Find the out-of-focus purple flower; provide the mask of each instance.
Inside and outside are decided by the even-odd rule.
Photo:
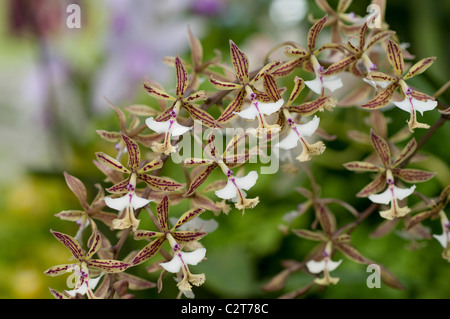
[[[188,24],[199,34],[201,30],[202,19],[198,16],[185,14],[192,9],[196,1],[181,1],[169,0],[165,1],[153,0],[137,0],[133,1],[113,0],[104,0],[104,6],[110,10],[110,27],[104,38],[103,66],[101,65],[95,77],[93,91],[94,106],[97,110],[106,109],[105,97],[117,103],[123,103],[132,102],[144,79],[156,79],[161,83],[167,82],[172,71],[168,66],[163,64],[163,58],[176,52],[181,53],[188,48],[187,28]]]
[[[224,11],[225,7],[225,1],[223,0],[198,0],[193,3],[193,10],[195,13],[204,15],[209,16],[214,16],[219,14]]]

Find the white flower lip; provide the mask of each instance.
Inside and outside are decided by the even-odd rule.
[[[107,197],[104,198],[106,205],[111,208],[116,210],[121,211],[127,207],[129,205],[130,205],[135,209],[141,208],[151,202],[151,200],[148,200],[140,197],[135,194],[131,194],[131,203],[130,200],[130,193],[127,193],[127,194],[119,198],[115,198]]]
[[[257,105],[257,109],[253,103],[246,109],[240,112],[232,112],[240,117],[249,120],[254,120],[258,115],[259,111],[261,113],[265,115],[270,115],[276,112],[282,107],[284,103],[283,99],[281,99],[276,102],[272,103],[266,103],[258,102]]]
[[[416,99],[412,97],[406,97],[405,99],[399,102],[394,101],[390,101],[399,108],[409,113],[411,113],[413,109],[419,112],[423,115],[423,112],[433,110],[437,105],[437,101],[429,100],[425,101],[421,101]]]
[[[318,127],[320,122],[320,118],[315,115],[314,118],[305,124],[297,124],[295,125],[297,132],[291,128],[289,134],[281,141],[274,146],[282,149],[287,150],[291,149],[297,146],[300,137],[308,137],[312,136]]]
[[[440,244],[441,244],[443,248],[446,248],[446,246],[448,242],[447,234],[445,232],[440,235],[435,235],[434,233],[433,237],[437,240],[438,240]]]
[[[328,271],[332,271],[336,269],[342,262],[342,259],[336,262],[329,259],[326,262],[324,258],[323,260],[319,261],[312,260],[308,261],[306,265],[308,269],[308,271],[314,274],[317,274],[323,271],[324,271],[326,267]]]
[[[335,75],[331,76],[323,76],[316,74],[316,78],[314,80],[306,81],[305,82],[306,85],[314,92],[318,94],[321,94],[323,88],[329,89],[332,92],[342,87],[343,85],[341,78]]]
[[[173,120],[173,121],[172,125],[169,120],[162,122],[155,121],[153,117],[148,117],[145,122],[146,124],[149,128],[157,133],[161,134],[162,133],[166,133],[170,130],[173,137],[176,137],[182,135],[188,131],[192,129],[192,127],[188,127],[178,124],[176,120]]]
[[[387,188],[383,193],[370,195],[369,198],[372,202],[380,204],[384,204],[386,205],[390,203],[394,198],[402,200],[413,193],[416,187],[416,185],[414,185],[407,189],[402,189],[395,186],[393,186],[393,193],[390,187]]]
[[[232,199],[237,197],[237,190],[236,185],[239,189],[248,190],[254,186],[258,178],[258,175],[256,171],[250,171],[246,176],[242,177],[234,177],[234,182],[229,179],[225,187],[215,192],[216,196],[217,196],[223,199]]]
[[[167,271],[174,273],[178,273],[180,270],[183,264],[197,265],[201,261],[202,261],[206,254],[206,248],[199,248],[194,251],[190,252],[179,252],[180,256],[176,252],[171,261],[159,264]]]
[[[377,89],[377,85],[378,86],[383,89],[387,87],[391,82],[389,81],[379,81],[371,80],[364,78],[362,80],[370,85],[376,89]]]

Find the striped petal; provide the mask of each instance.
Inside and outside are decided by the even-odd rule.
[[[237,46],[232,40],[229,41],[230,45],[230,53],[232,61],[233,66],[236,72],[236,74],[238,78],[241,83],[248,83],[249,80],[248,75],[249,64],[248,59],[246,56]]]
[[[161,236],[156,239],[147,245],[137,253],[133,260],[131,264],[134,266],[142,263],[146,261],[157,253],[166,239],[165,236]]]
[[[167,196],[164,196],[164,197],[161,202],[157,205],[156,209],[157,215],[157,219],[159,224],[164,231],[168,231],[169,229],[169,223],[168,219],[169,209],[169,201]]]
[[[98,160],[98,161],[112,169],[116,171],[117,171],[125,173],[130,173],[130,171],[123,165],[118,161],[110,156],[102,152],[96,152],[95,154]]]
[[[51,267],[43,273],[49,276],[58,276],[64,274],[73,270],[76,265],[77,264],[65,264],[61,265],[58,265]]]
[[[195,231],[174,231],[176,232],[172,232],[172,235],[175,240],[180,243],[186,243],[199,240],[208,234],[207,232]]]
[[[394,69],[395,73],[396,73],[397,77],[401,77],[403,74],[404,67],[403,56],[401,48],[396,43],[391,40],[388,40],[387,49],[388,60]]]
[[[412,66],[407,73],[403,78],[405,80],[409,78],[413,77],[424,72],[426,69],[432,65],[436,58],[437,57],[428,57],[430,58],[425,58],[421,60]]]
[[[143,86],[149,95],[157,99],[174,101],[177,100],[169,94],[164,91],[159,89],[152,85],[148,82],[145,82]]]
[[[225,124],[231,120],[236,116],[236,112],[240,112],[242,108],[246,94],[246,90],[240,90],[239,92],[233,101],[229,103],[225,110],[224,111],[217,120],[217,123],[221,124]]]
[[[309,52],[311,52],[315,49],[316,42],[318,35],[322,29],[327,19],[327,15],[325,15],[325,16],[314,24],[310,29],[308,33],[307,44],[308,42],[308,48]]]
[[[193,208],[184,213],[178,220],[173,229],[177,229],[178,228],[184,224],[188,222],[197,217],[205,211],[205,209],[203,208]]]
[[[127,269],[130,265],[130,264],[120,261],[116,260],[104,259],[98,259],[94,260],[89,260],[88,263],[89,266],[92,267],[103,270],[106,272],[110,273],[114,273],[121,272]]]
[[[136,171],[138,168],[140,160],[140,150],[138,144],[133,140],[127,136],[123,134],[121,134],[124,141],[126,145],[128,154],[129,154],[128,165],[127,165],[132,171]]]
[[[51,232],[55,237],[57,239],[70,251],[75,258],[79,260],[83,258],[84,254],[82,249],[79,243],[72,237],[68,235],[58,232],[51,230],[50,229]]]
[[[183,66],[181,61],[178,55],[175,59],[176,76],[177,82],[176,90],[176,94],[178,98],[183,98],[183,96],[187,88],[188,84],[188,74],[187,72]]]

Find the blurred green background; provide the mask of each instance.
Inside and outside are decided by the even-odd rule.
[[[97,137],[95,129],[118,130],[119,126],[114,113],[103,100],[105,96],[119,107],[138,102],[153,106],[156,102],[144,94],[140,84],[146,79],[160,81],[167,89],[174,86],[174,69],[162,63],[163,56],[179,54],[183,58],[189,59],[187,25],[201,39],[206,60],[214,56],[214,49],[222,50],[224,62],[229,63],[229,39],[233,40],[249,57],[251,70],[259,66],[268,50],[283,41],[292,40],[305,45],[306,34],[311,24],[306,17],[309,12],[316,18],[323,16],[313,0],[251,0],[122,1],[12,0],[0,2],[0,138],[1,155],[0,206],[0,298],[53,298],[47,288],[65,289],[65,276],[51,278],[42,274],[48,267],[67,262],[70,253],[49,233],[50,229],[76,235],[76,224],[57,219],[54,215],[63,210],[80,208],[78,201],[65,184],[63,170],[79,178],[87,187],[89,200],[95,196],[94,184],[103,181],[103,176],[92,163],[96,150],[115,155],[114,147]],[[283,291],[265,293],[260,288],[283,269],[280,262],[285,259],[302,260],[314,245],[293,235],[284,235],[278,228],[284,215],[305,200],[294,188],[300,186],[309,187],[309,182],[301,171],[297,174],[262,175],[248,196],[258,195],[262,202],[243,216],[237,211],[215,217],[209,211],[203,215],[206,219],[214,217],[219,223],[219,228],[201,241],[208,250],[206,261],[190,269],[195,273],[204,271],[208,278],[203,286],[194,290],[198,298],[274,298],[305,285],[312,278],[302,273],[292,275]],[[406,288],[400,291],[382,285],[380,289],[366,288],[366,266],[356,264],[343,257],[345,262],[332,274],[342,279],[338,285],[320,291],[315,288],[306,296],[320,298],[450,298],[450,266],[441,256],[442,248],[436,240],[419,240],[418,249],[410,250],[411,243],[400,232],[402,224],[383,238],[371,239],[370,235],[382,221],[378,214],[374,214],[354,232],[352,242],[362,254],[384,265],[397,276]],[[438,56],[435,64],[422,75],[409,82],[431,95],[449,79],[450,51],[450,1],[410,1],[388,0],[386,20],[402,42],[410,42],[409,51],[416,55],[415,61],[428,56]],[[354,194],[371,180],[368,174],[356,176],[344,170],[341,164],[351,160],[359,160],[372,151],[362,144],[349,149],[350,142],[346,135],[347,129],[359,129],[367,133],[369,128],[362,121],[367,114],[356,109],[337,109],[332,113],[323,113],[320,126],[338,137],[337,141],[327,143],[327,151],[315,161],[312,169],[325,197],[334,197],[351,203],[361,211],[368,205],[368,200],[355,198]],[[422,150],[429,157],[411,166],[437,172],[438,176],[428,183],[418,186],[418,190],[427,196],[436,196],[450,181],[448,142],[450,126],[447,122]],[[174,281],[166,275],[163,293],[158,295],[155,289],[135,293],[139,298],[174,298],[177,293]],[[66,26],[67,6],[72,2],[81,6],[81,29],[70,29]],[[404,125],[405,112],[393,110],[386,115],[400,120],[389,123],[389,132],[394,133]],[[308,228],[313,218],[309,211],[291,225],[295,228]],[[364,17],[369,0],[353,2],[350,10]],[[332,207],[340,223],[351,222],[351,215],[339,207]],[[156,277],[141,267],[129,271],[155,281]],[[423,118],[425,123],[432,123],[440,116],[435,112],[427,112]],[[166,170],[182,181],[183,174],[173,165]],[[181,204],[170,208],[174,215],[181,214],[188,206]],[[438,221],[425,224],[434,233],[441,233]],[[127,243],[126,249],[142,247],[141,243]],[[448,92],[441,97],[448,106],[450,99]],[[150,221],[144,219],[141,225],[151,227]],[[337,1],[330,1],[330,5],[335,9]],[[425,132],[416,132],[416,140]]]

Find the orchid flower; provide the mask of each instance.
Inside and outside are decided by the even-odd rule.
[[[127,178],[107,189],[109,192],[118,194],[127,193],[119,198],[106,197],[105,200],[106,205],[123,213],[119,217],[113,221],[113,228],[118,229],[125,229],[131,226],[135,232],[140,222],[135,218],[134,211],[148,204],[151,201],[140,197],[136,193],[136,187],[138,179],[144,181],[151,189],[161,191],[174,191],[179,189],[184,186],[176,182],[169,178],[149,175],[147,173],[162,167],[163,163],[159,158],[149,162],[145,162],[141,167],[140,154],[140,150],[138,145],[135,141],[123,134],[121,135],[126,145],[129,156],[127,168],[118,161],[108,155],[101,152],[96,153],[97,159],[103,164],[116,171],[129,174]]]
[[[192,181],[188,190],[183,196],[192,195],[198,188],[219,165],[223,172],[228,177],[227,185],[222,189],[216,190],[216,195],[224,199],[232,199],[235,203],[235,207],[245,212],[245,208],[253,208],[259,202],[259,198],[247,199],[245,193],[242,189],[247,190],[254,185],[258,176],[256,172],[249,173],[247,177],[243,178],[238,177],[237,180],[241,187],[236,183],[236,179],[231,169],[245,163],[249,157],[249,152],[239,152],[239,145],[245,142],[246,132],[235,136],[228,144],[224,152],[220,155],[214,143],[214,134],[209,135],[205,150],[209,158],[189,158],[184,161],[184,166],[206,166]]]
[[[190,128],[181,125],[177,123],[177,118],[180,112],[180,108],[184,108],[189,113],[191,118],[196,121],[200,121],[203,125],[211,128],[220,127],[213,117],[193,104],[194,103],[206,99],[206,92],[202,90],[194,92],[189,95],[186,95],[189,85],[189,75],[184,67],[180,58],[176,56],[175,60],[176,78],[176,96],[173,96],[149,82],[144,82],[144,87],[149,95],[159,100],[174,102],[173,105],[165,110],[155,118],[151,117],[146,120],[146,123],[149,128],[159,133],[165,133],[165,138],[163,143],[153,142],[152,149],[156,152],[168,155],[176,151],[176,147],[172,146],[171,141],[171,137],[177,137],[187,132]]]
[[[135,192],[136,182],[136,174],[132,174],[129,180],[128,189],[129,190],[127,194],[119,198],[105,197],[105,203],[111,208],[118,210],[121,214],[118,219],[113,220],[113,229],[126,229],[132,227],[132,231],[136,231],[138,227],[140,221],[135,217],[134,210],[142,208],[152,201],[150,200],[139,197]]]
[[[356,36],[359,40],[358,46],[351,43],[350,36],[347,44],[344,48],[349,54],[341,60],[329,66],[322,74],[323,75],[327,76],[339,73],[347,69],[354,75],[358,77],[364,77],[366,73],[370,81],[371,79],[370,73],[376,69],[377,65],[371,61],[368,54],[371,48],[377,43],[389,37],[395,33],[394,31],[382,31],[371,35],[366,42],[366,35],[368,28],[368,22],[362,24],[359,29],[358,36]],[[376,87],[376,86],[372,80],[368,83]]]
[[[385,190],[388,171],[396,178],[398,178],[405,182],[413,184],[417,183],[426,182],[435,176],[435,173],[425,171],[417,169],[403,168],[404,165],[409,158],[413,155],[417,148],[417,144],[414,138],[409,141],[406,146],[402,149],[397,157],[392,157],[389,144],[385,139],[371,130],[370,135],[371,143],[382,165],[377,165],[371,162],[361,161],[354,161],[343,164],[349,170],[359,172],[371,172],[378,173],[372,182],[366,185],[361,191],[357,193],[356,197],[368,197],[368,196]]]
[[[206,248],[199,248],[194,251],[190,252],[185,252],[181,251],[181,247],[175,240],[170,233],[166,236],[174,252],[174,256],[169,262],[161,263],[160,264],[166,271],[174,273],[178,273],[181,269],[183,272],[183,277],[181,281],[176,286],[182,291],[191,291],[192,287],[190,283],[194,284],[195,286],[199,286],[203,284],[205,280],[205,274],[192,274],[189,269],[187,265],[196,265],[204,259],[206,252]]]
[[[130,191],[129,187],[132,177],[137,179],[133,183],[133,188],[139,180],[144,181],[152,190],[170,192],[178,190],[185,186],[169,178],[150,175],[147,174],[162,167],[163,163],[159,158],[149,162],[145,162],[141,163],[139,146],[134,140],[123,134],[121,134],[126,146],[129,155],[127,167],[126,167],[117,160],[102,152],[97,152],[96,155],[98,161],[114,171],[122,173],[129,174],[127,178],[119,182],[107,189],[108,192],[113,193],[127,193]]]
[[[223,199],[227,199],[231,200],[236,203],[236,208],[240,209],[245,210],[245,208],[253,208],[259,202],[259,198],[257,197],[253,199],[247,199],[244,190],[248,190],[255,185],[258,175],[256,171],[249,172],[246,176],[242,177],[238,177],[234,176],[233,172],[223,163],[219,163],[223,171],[228,179],[227,183],[225,187],[215,192],[216,196],[217,196]]]
[[[429,125],[417,122],[416,111],[422,113],[434,109],[437,105],[435,98],[424,93],[415,90],[411,88],[406,84],[405,80],[413,77],[423,72],[432,65],[436,57],[431,57],[422,59],[411,67],[405,75],[404,72],[404,67],[403,54],[400,46],[391,40],[388,40],[387,49],[387,53],[388,59],[395,72],[395,77],[381,72],[373,71],[366,81],[374,87],[382,82],[381,87],[384,89],[372,99],[361,106],[362,108],[371,109],[377,109],[385,106],[391,102],[401,109],[410,113],[410,119],[407,123],[410,131],[413,132],[415,128],[429,128]],[[401,91],[405,98],[399,102],[393,101],[391,98],[398,87]]]
[[[180,217],[172,228],[169,228],[169,221],[168,217],[169,213],[169,200],[168,196],[164,196],[160,203],[156,206],[157,218],[157,223],[158,221],[160,231],[155,231],[139,230],[134,233],[134,238],[138,240],[155,237],[157,238],[143,248],[134,258],[131,265],[139,265],[158,252],[163,243],[170,237],[175,241],[183,244],[192,242],[200,239],[208,233],[204,231],[194,230],[187,231],[178,229],[184,224],[195,218],[206,210],[202,208],[194,208],[187,211]]]
[[[191,289],[189,282],[199,287],[205,280],[205,274],[195,275],[190,273],[187,264],[195,265],[203,259],[206,252],[206,248],[200,248],[192,252],[182,252],[181,247],[179,243],[186,244],[200,239],[208,233],[204,231],[192,230],[179,230],[179,228],[195,218],[205,211],[203,208],[194,208],[187,211],[180,217],[172,228],[169,228],[169,201],[168,196],[164,196],[160,203],[156,206],[157,216],[157,221],[159,225],[160,231],[154,231],[138,230],[134,235],[134,239],[145,239],[155,237],[157,238],[148,244],[136,254],[131,264],[135,266],[144,262],[157,253],[165,241],[168,240],[174,252],[174,256],[171,261],[160,264],[166,271],[177,273],[182,268],[184,277],[177,285],[181,291],[190,291]]]
[[[68,248],[77,261],[76,263],[59,265],[51,267],[44,272],[46,275],[53,276],[61,275],[67,272],[74,272],[74,285],[68,281],[69,288],[74,288],[76,289],[66,292],[72,295],[78,293],[83,294],[87,294],[88,298],[97,298],[92,291],[100,278],[99,276],[94,279],[90,279],[89,267],[111,273],[121,272],[128,268],[130,264],[118,260],[102,259],[92,259],[93,255],[98,252],[101,246],[101,235],[93,224],[93,231],[88,243],[91,243],[88,253],[84,253],[82,248],[78,242],[71,236],[51,230],[52,234],[67,248]]]
[[[387,204],[391,203],[391,208],[387,210],[380,212],[380,215],[385,218],[391,220],[395,218],[403,217],[411,211],[407,206],[403,207],[399,207],[397,200],[401,200],[407,197],[413,193],[416,187],[415,184],[408,189],[403,189],[398,187],[394,185],[394,178],[391,170],[387,170],[386,175],[386,183],[388,184],[388,188],[384,192],[380,194],[373,194],[369,196],[370,200],[375,203],[388,205]]]
[[[319,260],[320,261],[311,260],[306,263],[309,272],[314,274],[318,274],[322,272],[324,273],[324,278],[317,278],[313,281],[320,285],[328,286],[330,284],[337,284],[340,278],[334,278],[330,276],[329,272],[334,270],[342,263],[342,259],[336,262],[331,260],[330,256],[331,252],[331,242],[328,242],[326,248],[323,252],[323,259]]]
[[[302,146],[302,151],[300,155],[295,158],[302,163],[311,159],[310,155],[317,155],[321,154],[325,150],[325,146],[323,142],[319,141],[313,144],[309,144],[304,138],[312,136],[317,129],[319,125],[320,120],[317,116],[313,116],[315,117],[306,124],[296,124],[292,117],[288,117],[287,122],[290,126],[290,130],[288,134],[285,138],[274,146],[286,150],[292,149],[298,145],[298,142],[300,142]]]
[[[176,120],[177,115],[176,111],[171,110],[170,113],[170,119],[166,121],[160,122],[156,121],[153,117],[147,118],[145,122],[148,127],[152,130],[158,133],[165,133],[165,139],[163,143],[153,142],[152,150],[158,153],[163,153],[169,155],[177,150],[177,146],[171,145],[171,138],[180,136],[192,129],[192,127],[188,127],[178,124]]]
[[[411,114],[410,116],[410,120],[407,122],[411,131],[412,131],[416,128],[427,128],[431,127],[427,124],[417,122],[416,111],[420,112],[423,116],[423,112],[433,110],[437,105],[437,101],[430,99],[424,100],[420,100],[412,96],[413,89],[407,86],[403,80],[400,80],[400,84],[402,89],[405,96],[405,99],[399,102],[393,101],[391,100],[397,107]]]
[[[441,235],[433,235],[434,238],[439,241],[439,243],[443,246],[444,250],[442,254],[443,258],[450,262],[450,230],[449,232],[450,223],[445,213],[441,210],[439,213],[442,227],[443,231]]]
[[[310,59],[313,66],[316,76],[315,80],[305,81],[305,84],[314,92],[323,96],[325,89],[329,89],[332,92],[342,87],[343,85],[341,78],[336,75],[329,76],[325,76],[322,74],[326,69],[320,65],[316,57],[313,54]]]
[[[245,98],[248,93],[252,99],[252,92],[257,92],[256,96],[260,99],[268,100],[267,95],[263,92],[259,92],[253,85],[266,74],[268,74],[274,70],[282,62],[278,61],[274,61],[267,64],[250,80],[249,67],[249,62],[247,57],[231,39],[230,42],[230,54],[237,79],[237,83],[235,82],[222,81],[217,79],[213,76],[210,76],[209,81],[217,90],[238,90],[236,97],[230,102],[224,111],[219,117],[216,122],[220,125],[227,123],[241,113],[241,112]],[[242,116],[252,116],[246,112],[253,113],[253,111],[245,111]]]
[[[272,134],[276,133],[280,131],[280,126],[277,124],[268,125],[266,121],[264,115],[270,115],[278,111],[283,106],[284,102],[281,98],[276,103],[266,103],[258,102],[257,98],[257,94],[250,92],[251,106],[240,112],[233,112],[242,118],[249,120],[253,120],[258,119],[258,127],[255,131],[255,135],[260,138],[264,134],[270,133]]]
[[[95,295],[92,294],[92,291],[98,284],[103,275],[103,272],[101,275],[95,278],[88,278],[88,279],[86,284],[72,290],[66,290],[65,292],[71,296],[75,298],[77,294],[84,295],[89,294],[87,295],[91,298],[95,298]],[[67,280],[68,286],[70,286],[77,287],[76,282],[77,278],[84,277],[88,276],[89,274],[80,269],[79,265],[75,265],[74,273],[70,276],[69,276]],[[74,283],[69,283],[70,280],[72,280],[71,278],[75,279]]]

